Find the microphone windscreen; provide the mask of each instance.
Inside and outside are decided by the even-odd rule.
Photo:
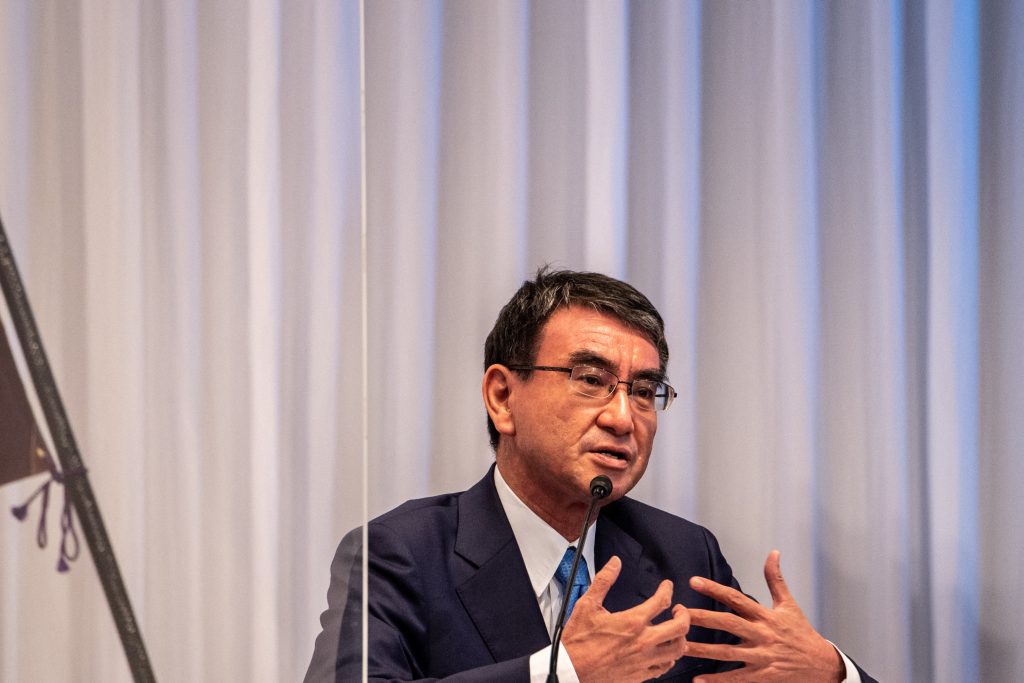
[[[612,481],[605,475],[598,475],[591,480],[590,487],[591,496],[594,498],[602,499],[610,495],[612,488]]]

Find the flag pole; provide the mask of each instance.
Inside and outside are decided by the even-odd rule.
[[[67,495],[78,517],[118,631],[134,682],[155,681],[143,640],[108,536],[61,398],[40,338],[3,224],[0,218],[0,284],[43,411],[60,465]]]

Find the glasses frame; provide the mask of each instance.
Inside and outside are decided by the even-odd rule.
[[[510,370],[519,371],[547,371],[567,373],[571,376],[580,367],[605,373],[616,381],[605,398],[611,398],[620,383],[627,386],[627,394],[633,403],[639,410],[654,412],[664,411],[668,409],[678,394],[672,386],[662,380],[652,380],[645,378],[640,378],[629,381],[619,379],[615,374],[603,368],[586,364],[579,364],[572,367],[548,366],[507,366]],[[647,381],[663,385],[667,391],[664,407],[658,409],[657,401],[648,409],[637,402],[633,395],[633,384],[637,381]],[[599,396],[595,396],[576,390],[573,393],[591,398],[602,398]],[[656,393],[656,397],[661,395]]]

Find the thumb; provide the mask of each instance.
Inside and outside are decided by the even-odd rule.
[[[764,571],[765,579],[773,600],[773,606],[777,606],[781,603],[792,600],[792,597],[781,571],[780,560],[780,552],[777,550],[773,550],[769,554],[765,564]]]
[[[594,577],[590,586],[580,599],[581,601],[586,600],[595,602],[599,605],[603,605],[603,601],[619,576],[622,567],[621,560],[616,556],[612,556],[609,560]]]

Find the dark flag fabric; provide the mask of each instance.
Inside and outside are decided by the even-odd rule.
[[[0,324],[0,486],[31,475],[48,471],[49,456],[33,415],[7,336]]]
[[[12,350],[11,339],[0,324],[0,486],[35,474],[49,472],[49,476],[22,505],[11,508],[12,515],[21,521],[27,520],[33,501],[40,500],[36,537],[37,544],[41,549],[47,546],[48,527],[47,522],[51,483],[65,484],[65,478],[50,455],[35,419]],[[57,569],[65,573],[79,554],[79,543],[72,519],[72,508],[65,488],[64,504],[60,515],[61,539]]]

